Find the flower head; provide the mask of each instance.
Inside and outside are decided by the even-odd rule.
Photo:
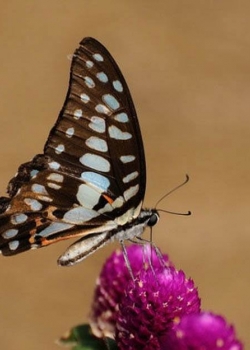
[[[178,320],[172,330],[163,336],[161,340],[161,350],[186,350],[193,349],[212,350],[216,349],[221,350],[242,350],[243,348],[241,343],[237,340],[234,328],[232,325],[228,325],[223,317],[207,312],[203,312],[195,314],[189,314],[182,317]]]
[[[192,280],[186,278],[184,272],[179,271],[172,267],[168,268],[159,268],[155,270],[142,271],[137,277],[135,281],[131,281],[126,288],[126,293],[120,304],[116,327],[117,327],[116,338],[118,345],[121,350],[139,349],[139,348],[151,350],[160,349],[160,338],[172,328],[174,319],[183,315],[200,312],[200,301],[197,291]]]
[[[124,291],[128,283],[131,279],[123,254],[122,250],[117,250],[109,257],[104,265],[99,278],[97,281],[97,285],[94,294],[94,298],[90,318],[90,322],[93,333],[97,336],[103,336],[103,335],[111,337],[115,335],[115,327],[119,305],[124,296]],[[134,276],[137,276],[138,272],[154,269],[161,267],[171,265],[167,255],[159,256],[150,244],[142,245],[134,244],[127,247],[126,252],[127,250],[128,259]]]

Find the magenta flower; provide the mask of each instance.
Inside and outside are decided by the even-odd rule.
[[[242,350],[243,346],[236,337],[233,326],[228,325],[223,317],[200,311],[200,300],[193,280],[187,279],[183,271],[176,270],[166,254],[162,257],[149,245],[132,245],[127,248],[127,253],[134,279],[132,279],[125,262],[122,251],[116,251],[106,262],[98,279],[91,311],[90,323],[93,334],[98,337],[109,337],[114,338],[120,350],[219,350]]]
[[[97,285],[94,294],[94,298],[90,318],[91,327],[94,334],[99,337],[105,336],[114,337],[115,333],[115,327],[119,305],[124,296],[124,289],[131,280],[131,277],[125,262],[123,254],[121,250],[117,250],[109,257],[104,265],[99,278],[97,281]],[[136,276],[139,272],[163,267],[173,265],[169,262],[168,255],[163,255],[161,259],[156,253],[153,247],[149,244],[143,245],[134,244],[127,247],[127,253],[131,268],[134,276]]]
[[[213,350],[217,349],[220,350],[242,350],[243,346],[236,337],[234,328],[232,325],[228,325],[223,317],[207,312],[201,312],[201,313],[185,315],[177,321],[172,330],[163,336],[161,340],[161,350],[188,350],[192,349]]]
[[[184,272],[179,271],[172,267],[163,269],[159,268],[154,270],[142,271],[135,280],[129,282],[125,291],[125,295],[120,304],[116,322],[116,339],[119,349],[123,350],[142,349],[153,350],[160,349],[160,341],[162,336],[171,330],[173,326],[173,321],[176,317],[180,317],[187,314],[200,312],[200,301],[197,290],[192,280],[186,278]]]

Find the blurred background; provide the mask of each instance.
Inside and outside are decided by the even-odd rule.
[[[145,205],[152,208],[158,199],[185,179],[186,172],[190,175],[190,182],[161,203],[160,208],[180,212],[193,211],[191,217],[162,214],[160,223],[154,228],[154,241],[187,275],[192,277],[199,289],[203,309],[225,315],[228,321],[236,326],[238,337],[250,346],[249,274],[250,256],[249,208],[250,178],[250,5],[248,1],[217,0],[211,1],[203,0],[115,1],[55,0],[48,2],[28,0],[24,2],[14,0],[1,3],[0,22],[0,123],[0,189],[3,196],[8,182],[20,164],[27,161],[40,152],[63,104],[68,86],[70,62],[68,58],[83,37],[93,36],[103,43],[116,59],[128,82],[138,112],[146,152],[148,181]],[[119,245],[110,245],[73,268],[58,268],[56,260],[70,242],[65,242],[39,250],[0,260],[0,349],[56,350],[55,340],[72,326],[87,320],[95,281],[105,259]]]

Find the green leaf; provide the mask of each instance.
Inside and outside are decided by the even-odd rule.
[[[112,350],[119,350],[114,340],[109,338],[105,338],[101,339],[96,337],[92,334],[90,326],[87,324],[83,324],[85,325],[80,325],[75,327],[71,329],[67,335],[60,338],[58,343],[61,345],[68,346],[72,346],[71,350],[105,350],[103,349]]]

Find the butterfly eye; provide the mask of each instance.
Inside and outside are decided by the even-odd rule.
[[[153,212],[149,219],[147,223],[148,226],[151,227],[155,225],[158,221],[159,219],[159,215],[157,213]]]

